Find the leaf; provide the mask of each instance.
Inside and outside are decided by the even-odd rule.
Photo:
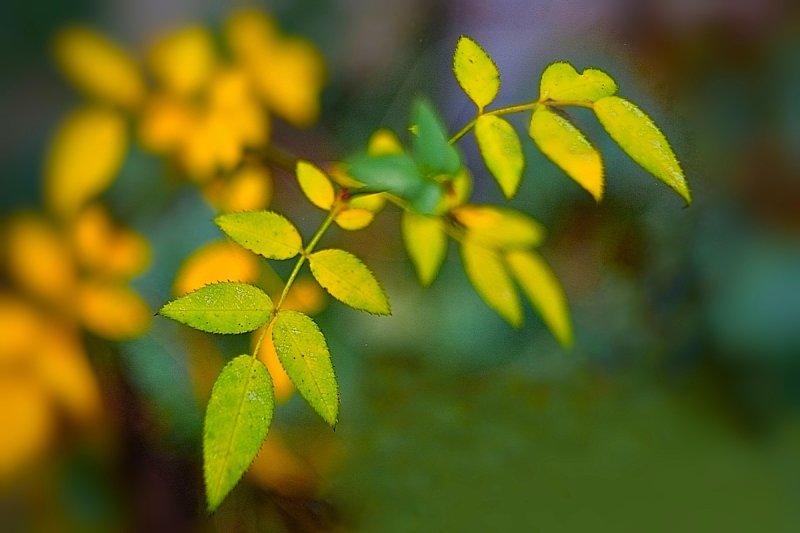
[[[324,289],[341,302],[354,308],[378,315],[387,315],[391,314],[389,302],[378,281],[367,267],[357,258],[348,252],[338,249],[328,249],[313,253],[308,257],[313,275]]]
[[[301,160],[296,164],[296,175],[300,186],[303,192],[312,204],[322,209],[329,210],[333,204],[335,197],[335,192],[330,180],[321,169],[309,162]]]
[[[205,332],[224,334],[237,334],[252,331],[268,322],[273,312],[273,303],[269,296],[258,288],[245,283],[233,282],[226,282],[208,285],[170,302],[160,309],[159,314]]]
[[[529,130],[529,134],[543,153],[586,190],[598,201],[602,198],[604,186],[603,169],[602,161],[599,153],[580,131],[567,119],[542,104],[536,108],[532,115]]]
[[[413,263],[419,279],[423,286],[429,286],[436,277],[447,253],[447,237],[442,227],[442,220],[437,217],[429,217],[405,211],[401,219],[401,230],[406,249]]]
[[[78,285],[73,304],[82,322],[88,330],[101,337],[117,341],[128,340],[142,335],[151,324],[152,312],[139,295],[126,285],[96,280],[84,280]]]
[[[406,199],[414,196],[423,186],[424,180],[412,158],[405,154],[371,156],[366,154],[362,154],[349,159],[349,174],[356,180],[364,185],[362,190],[378,192],[389,192]]]
[[[486,246],[500,249],[521,248],[528,248],[539,245],[544,239],[545,231],[542,225],[528,215],[510,208],[487,205],[468,204],[454,209],[452,213],[456,220],[466,227],[471,239]]]
[[[366,209],[354,208],[356,209],[346,209],[342,211],[336,216],[334,220],[341,228],[352,231],[362,229],[368,226],[373,220],[375,216],[373,212]]]
[[[240,246],[227,240],[220,240],[208,243],[195,251],[183,262],[175,278],[173,285],[173,291],[178,297],[209,284],[224,281],[236,281],[254,283],[259,279],[259,258]]]
[[[529,251],[513,251],[506,254],[506,260],[514,277],[531,303],[538,311],[544,322],[563,347],[568,348],[573,343],[572,329],[566,297],[558,279],[551,269],[539,255]]]
[[[459,39],[455,49],[453,61],[453,71],[459,84],[467,95],[478,107],[478,112],[482,113],[484,108],[496,98],[500,87],[500,74],[494,62],[478,43],[463,34]]]
[[[233,240],[251,251],[270,259],[288,259],[298,254],[302,247],[302,239],[294,225],[281,215],[270,211],[253,211],[247,212],[224,214],[215,218],[215,223]]]
[[[649,172],[669,186],[685,199],[687,203],[691,203],[691,195],[681,167],[666,138],[649,116],[628,100],[618,97],[612,96],[595,101],[594,109],[600,122],[609,134],[632,159]]]
[[[272,328],[272,339],[281,364],[301,394],[318,414],[331,426],[335,426],[338,418],[338,387],[325,338],[313,320],[304,314],[296,311],[286,310],[278,313]]]
[[[368,153],[373,156],[384,155],[395,155],[404,153],[402,145],[397,137],[391,130],[385,129],[377,129],[370,137],[368,144]]]
[[[438,115],[428,100],[418,99],[415,103],[412,114],[412,144],[414,152],[414,157],[423,175],[430,177],[434,177],[440,174],[455,174],[461,167],[460,157],[457,151],[449,142],[447,131]]]
[[[257,359],[248,355],[240,355],[226,364],[213,386],[205,417],[203,442],[204,474],[209,511],[214,511],[236,484],[252,462],[264,441],[271,422],[274,409],[273,387],[265,366]]]
[[[60,125],[50,145],[46,159],[44,177],[44,193],[48,206],[61,215],[73,215],[86,203],[107,189],[114,179],[122,164],[127,146],[127,132],[124,117],[117,111],[99,107],[88,107],[72,112]]]
[[[510,123],[503,119],[492,115],[482,115],[477,118],[475,126],[475,134],[481,154],[487,166],[499,184],[506,198],[512,198],[516,193],[521,179],[524,166],[524,156],[519,138]]]
[[[189,26],[172,32],[157,40],[149,52],[147,57],[149,69],[157,81],[159,86],[164,88],[168,91],[181,95],[187,96],[203,87],[214,72],[218,62],[216,55],[213,37],[207,29],[201,26]]]
[[[513,327],[517,328],[521,326],[523,320],[522,309],[518,296],[512,281],[499,255],[468,237],[461,245],[461,253],[465,271],[469,280],[478,294],[490,308],[496,312]]]
[[[614,95],[618,88],[616,82],[607,74],[601,70],[590,68],[586,69],[579,75],[572,65],[566,62],[557,62],[548,66],[542,74],[540,85],[540,101],[552,100],[559,101],[571,101],[594,102],[604,97]]]

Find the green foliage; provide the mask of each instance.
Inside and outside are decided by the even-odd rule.
[[[489,54],[471,38],[462,35],[456,46],[452,67],[458,84],[477,107],[476,117],[451,136],[432,104],[421,98],[414,103],[410,117],[408,146],[404,146],[396,135],[383,129],[375,132],[365,150],[348,158],[329,175],[314,163],[300,159],[293,164],[298,186],[310,203],[328,213],[315,234],[305,241],[291,221],[269,210],[219,215],[214,221],[235,242],[267,259],[297,259],[276,304],[261,289],[238,282],[210,285],[165,305],[159,313],[201,330],[218,333],[241,333],[261,328],[254,355],[268,334],[284,370],[309,404],[331,427],[336,424],[339,406],[338,386],[325,337],[310,316],[283,308],[290,289],[307,262],[317,283],[336,299],[352,308],[377,315],[390,315],[389,300],[374,274],[352,253],[339,249],[316,250],[318,242],[333,224],[352,231],[368,226],[387,202],[401,210],[401,237],[421,284],[433,284],[447,255],[449,238],[457,242],[467,278],[487,305],[516,329],[524,322],[523,297],[529,301],[553,335],[566,348],[572,344],[573,335],[566,295],[556,275],[535,249],[543,243],[546,229],[529,215],[505,206],[471,204],[472,177],[455,144],[473,129],[483,161],[507,198],[514,197],[524,175],[525,161],[521,138],[504,115],[530,112],[528,135],[542,152],[599,202],[604,192],[602,156],[568,117],[568,107],[591,108],[607,132],[635,161],[690,202],[686,179],[664,135],[636,105],[615,95],[619,87],[609,75],[595,68],[579,73],[567,62],[552,63],[542,74],[539,99],[487,111],[501,86],[499,70]],[[272,387],[267,371],[255,357],[240,356],[226,366],[216,383],[207,412],[204,461],[210,510],[215,508],[241,476],[263,440],[272,415]]]

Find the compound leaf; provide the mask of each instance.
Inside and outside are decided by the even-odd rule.
[[[205,332],[224,334],[237,334],[253,331],[269,321],[274,309],[273,303],[269,296],[258,288],[245,283],[235,282],[224,282],[205,286],[166,304],[159,310],[159,314]]]
[[[457,151],[449,142],[448,134],[440,118],[428,100],[420,99],[415,102],[412,117],[412,142],[415,159],[424,176],[434,177],[440,174],[455,174],[461,168],[461,162]]]
[[[512,198],[516,193],[521,179],[524,166],[524,157],[519,137],[509,122],[499,117],[491,115],[482,115],[477,118],[474,131],[480,151],[485,163],[499,184],[506,198]]]
[[[257,454],[268,431],[274,410],[273,386],[265,366],[256,358],[246,355],[241,355],[232,360],[225,366],[214,384],[205,417],[203,442],[204,474],[209,512],[215,510],[245,472]]]
[[[478,107],[478,112],[482,113],[484,108],[496,98],[500,87],[500,74],[494,62],[485,50],[476,42],[468,36],[462,35],[459,39],[455,49],[453,61],[453,71],[459,84],[467,95]]]
[[[333,204],[335,197],[335,192],[331,182],[324,172],[315,165],[309,162],[301,160],[296,164],[296,175],[302,191],[312,204],[324,210],[329,210]]]
[[[541,224],[529,216],[521,212],[510,208],[487,205],[466,204],[453,210],[452,214],[461,224],[467,228],[470,238],[484,246],[502,249],[521,248],[528,248],[539,245],[544,239],[545,231]]]
[[[309,262],[313,274],[322,287],[328,291],[334,298],[356,309],[379,315],[387,315],[391,314],[388,300],[381,286],[370,270],[357,258],[348,252],[338,249],[328,249],[315,252],[309,256]]]
[[[427,286],[431,284],[436,277],[447,252],[447,238],[442,226],[442,220],[437,217],[430,217],[406,211],[401,217],[401,230],[404,243],[422,285]]]
[[[687,203],[691,203],[691,195],[684,174],[676,157],[664,135],[648,115],[631,102],[619,97],[611,96],[598,100],[594,105],[594,110],[600,122],[615,142],[639,165],[669,186],[685,199]]]
[[[270,259],[288,259],[298,254],[302,247],[302,239],[295,226],[283,216],[271,211],[252,211],[219,215],[214,222],[232,239],[239,244],[256,253]]]
[[[299,391],[317,413],[331,426],[335,426],[338,415],[338,387],[325,338],[313,320],[304,314],[297,311],[285,310],[278,313],[272,328],[272,340],[282,366]]]
[[[566,118],[551,110],[546,106],[542,105],[537,107],[532,115],[529,130],[529,134],[544,154],[594,197],[597,202],[602,198],[604,185],[602,160],[599,153],[580,131]]]
[[[517,281],[528,299],[541,316],[544,322],[565,349],[573,344],[572,329],[566,297],[557,277],[541,257],[533,252],[529,251],[511,251],[506,256],[506,261],[514,277]]]
[[[461,249],[462,259],[467,276],[476,291],[486,304],[511,325],[516,328],[520,327],[523,320],[522,309],[517,292],[512,281],[500,256],[492,250],[468,238],[462,244]]]
[[[557,62],[548,66],[543,73],[540,82],[540,100],[595,102],[601,98],[614,95],[618,88],[616,82],[607,74],[601,70],[590,68],[586,69],[579,75],[572,65],[566,62]]]

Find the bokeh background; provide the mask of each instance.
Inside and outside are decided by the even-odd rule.
[[[328,65],[318,121],[301,130],[276,117],[272,125],[272,142],[313,160],[329,161],[361,148],[377,126],[403,133],[411,100],[422,93],[437,102],[452,132],[469,120],[473,109],[451,76],[450,59],[457,36],[465,32],[481,42],[497,61],[504,80],[498,105],[535,99],[542,69],[554,59],[605,69],[619,82],[621,94],[640,104],[662,126],[685,168],[695,201],[690,207],[625,157],[588,115],[575,114],[606,158],[607,194],[600,205],[527,143],[528,164],[520,194],[511,203],[545,223],[550,233],[543,251],[566,288],[575,324],[576,346],[564,352],[530,308],[523,329],[513,331],[483,304],[468,285],[454,249],[434,286],[421,290],[402,249],[396,212],[387,208],[374,225],[358,232],[333,231],[325,241],[353,250],[379,275],[392,299],[394,316],[375,319],[331,302],[316,316],[330,344],[342,391],[341,420],[332,433],[296,394],[278,407],[268,443],[251,471],[214,516],[205,514],[200,457],[201,415],[214,377],[225,359],[247,350],[249,339],[214,339],[156,318],[137,339],[116,343],[81,329],[79,355],[87,371],[50,371],[57,376],[73,375],[62,396],[74,402],[27,410],[14,361],[1,359],[0,449],[28,427],[32,435],[28,451],[5,451],[0,491],[0,531],[798,531],[800,523],[800,147],[800,9],[792,0],[346,1],[303,0],[259,3],[287,32],[315,43]],[[83,97],[64,80],[53,60],[53,36],[68,23],[89,23],[141,59],[156,36],[191,23],[205,24],[218,34],[232,4],[196,0],[8,1],[0,5],[0,208],[5,229],[22,210],[43,210],[43,161],[55,127]],[[196,187],[162,178],[172,169],[156,156],[134,145],[127,151],[117,179],[100,199],[117,222],[145,237],[150,250],[149,267],[129,283],[153,311],[172,296],[176,272],[193,250],[221,236],[210,221],[215,211]],[[306,233],[322,219],[298,194],[285,171],[274,170],[272,207],[292,215]],[[473,170],[478,201],[503,202],[468,136],[460,145]],[[6,301],[21,299],[11,253],[5,250],[0,288]],[[7,339],[23,332],[9,303],[0,332]],[[45,255],[29,269],[45,278],[54,266]],[[51,324],[36,335],[51,339],[60,329]],[[40,415],[48,429],[30,429]],[[86,416],[81,405],[101,406]],[[95,387],[94,401],[81,392]]]

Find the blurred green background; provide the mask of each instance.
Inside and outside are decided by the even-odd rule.
[[[159,318],[144,338],[113,347],[87,340],[105,401],[115,414],[113,425],[65,434],[39,463],[0,488],[0,531],[798,531],[800,523],[800,158],[800,9],[791,0],[687,1],[343,1],[303,0],[260,3],[288,30],[311,39],[327,58],[328,76],[319,124],[303,132],[276,123],[274,141],[307,158],[330,161],[362,147],[375,127],[387,126],[402,134],[412,98],[426,93],[439,105],[452,132],[471,118],[472,104],[460,93],[449,67],[457,35],[470,34],[493,55],[504,78],[498,105],[534,99],[541,69],[557,58],[603,69],[662,126],[685,168],[695,201],[691,207],[625,157],[588,115],[576,115],[606,158],[607,194],[600,206],[531,146],[522,190],[512,204],[542,221],[551,232],[543,252],[563,281],[573,312],[577,343],[565,354],[529,308],[524,329],[513,331],[482,303],[467,283],[453,248],[438,281],[428,290],[419,288],[400,244],[397,213],[387,209],[374,226],[356,233],[333,232],[325,241],[355,251],[386,285],[395,315],[389,318],[364,317],[333,302],[318,319],[329,340],[342,391],[341,420],[333,434],[297,396],[277,409],[274,425],[310,479],[289,490],[247,477],[214,516],[204,514],[199,446],[204,399],[195,394],[190,375],[198,344],[210,343],[232,357],[246,340],[189,340],[182,328]],[[198,0],[8,1],[0,5],[0,166],[2,215],[40,203],[41,158],[54,126],[77,98],[53,67],[49,39],[66,22],[85,21],[139,52],[156,33],[193,21],[217,27],[231,6]],[[115,213],[147,236],[155,250],[150,271],[134,283],[154,310],[169,298],[174,273],[188,253],[219,234],[210,221],[213,213],[196,192],[159,190],[160,162],[134,149],[105,199]],[[275,207],[290,213],[306,233],[320,222],[277,171]],[[476,177],[475,201],[503,202],[468,136],[460,145]]]

